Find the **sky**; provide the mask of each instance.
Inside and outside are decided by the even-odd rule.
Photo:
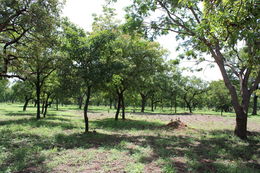
[[[68,17],[70,21],[79,26],[87,31],[91,31],[91,27],[93,20],[92,14],[96,13],[97,14],[102,14],[102,5],[106,4],[105,0],[66,0],[66,3],[64,7],[62,15]],[[213,68],[210,68],[208,63],[204,62],[199,65],[198,68],[203,68],[203,70],[199,72],[182,71],[185,76],[190,76],[194,75],[208,81],[217,80],[222,79],[219,69],[217,67]],[[170,34],[168,35],[159,37],[156,41],[158,41],[164,48],[168,49],[170,53],[168,59],[174,58],[178,56],[179,52],[176,52],[177,45],[174,34]],[[110,6],[116,9],[117,17],[119,19],[123,22],[125,13],[124,10],[125,7],[130,4],[130,0],[118,0],[118,2]],[[196,66],[194,62],[185,60],[180,62],[180,66],[183,67],[193,68]]]

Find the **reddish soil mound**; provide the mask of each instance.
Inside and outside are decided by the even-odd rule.
[[[179,119],[174,120],[176,121],[171,120],[171,122],[164,126],[164,127],[176,129],[181,129],[187,127],[187,125],[180,121],[182,120]]]

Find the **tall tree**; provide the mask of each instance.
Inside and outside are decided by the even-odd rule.
[[[55,29],[58,22],[59,15],[62,3],[58,0],[1,0],[0,7],[0,44],[1,42],[0,50],[0,76],[7,77],[18,77],[23,79],[24,77],[14,73],[9,73],[8,67],[14,66],[14,63],[18,61],[21,56],[20,52],[21,47],[26,47],[27,43],[35,39],[40,35],[47,38],[52,36],[50,34],[54,28]]]
[[[208,1],[193,0],[189,1],[167,0],[147,0],[141,1],[137,0],[133,0],[133,4],[128,11],[128,18],[132,23],[146,25],[139,21],[151,21],[149,27],[155,30],[157,34],[167,34],[171,32],[177,33],[177,38],[184,40],[183,44],[193,57],[202,52],[210,54],[218,66],[224,79],[225,84],[229,91],[231,96],[233,106],[236,113],[236,121],[235,134],[242,139],[247,139],[247,116],[250,97],[260,81],[259,40],[259,6],[255,0],[249,1],[245,0],[237,1],[230,0]],[[245,41],[248,48],[248,58],[241,58],[238,53],[238,45],[241,41]],[[227,72],[228,69],[231,69],[233,74],[236,75],[240,85],[240,97],[230,79]],[[226,58],[225,53],[228,49],[233,51],[233,58]],[[161,15],[159,18],[154,18],[146,19],[156,13]]]
[[[87,115],[92,91],[99,88],[111,75],[109,72],[110,64],[109,66],[111,55],[111,43],[115,38],[116,33],[110,30],[105,30],[92,32],[87,36],[85,31],[66,20],[63,23],[63,27],[65,39],[64,43],[63,50],[67,52],[70,64],[70,65],[75,72],[76,78],[80,80],[82,84],[83,89],[86,96],[84,107],[85,132],[89,132],[89,120]]]

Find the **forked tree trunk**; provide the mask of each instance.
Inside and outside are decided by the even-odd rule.
[[[90,98],[91,91],[91,87],[90,85],[87,89],[86,95],[87,97],[85,103],[84,110],[84,114],[85,128],[85,132],[86,134],[89,130],[89,121],[87,113],[88,113],[88,109]]]
[[[242,96],[241,103],[240,102],[235,88],[230,81],[224,66],[224,61],[223,63],[224,58],[222,54],[221,55],[220,50],[217,50],[217,56],[215,53],[215,59],[218,65],[223,77],[225,84],[229,91],[231,96],[233,108],[234,108],[236,115],[236,121],[235,132],[234,130],[235,135],[242,139],[247,139],[247,120],[248,108],[250,100],[250,95],[251,97],[252,92],[255,88],[248,89],[248,78],[250,74],[250,70],[248,69],[245,74],[243,79],[241,76],[240,83],[240,91]],[[212,54],[214,55],[214,51]],[[255,84],[253,87],[255,86],[256,88]]]

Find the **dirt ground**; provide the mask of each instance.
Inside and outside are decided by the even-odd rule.
[[[181,114],[167,114],[145,113],[126,113],[126,119],[130,119],[136,117],[141,118],[145,120],[159,120],[164,122],[167,124],[172,121],[174,121],[179,120],[185,124],[189,127],[193,127],[199,129],[209,129],[207,130],[214,129],[228,129],[230,130],[235,128],[235,123],[236,119],[235,116],[229,116],[211,115],[191,114],[187,113]],[[89,114],[89,118],[94,120],[106,118],[113,118],[115,114],[113,113],[101,112],[95,113],[97,112],[90,112]],[[260,122],[253,119],[249,117],[248,120],[248,131],[253,131],[260,132]],[[83,115],[82,111],[74,111],[72,112],[76,114],[81,118]]]

